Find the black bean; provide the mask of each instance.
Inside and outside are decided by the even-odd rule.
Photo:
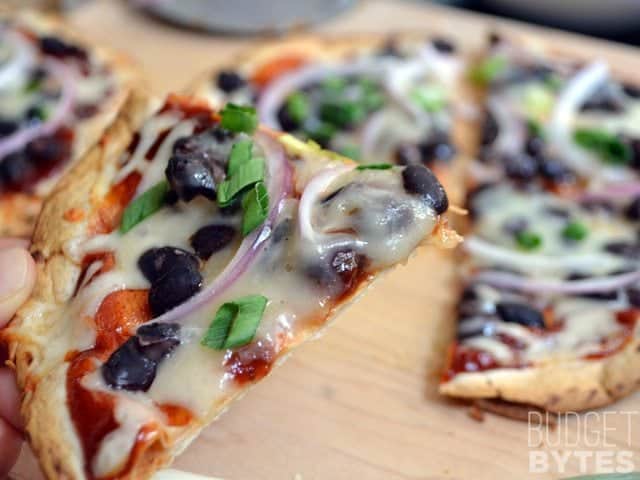
[[[420,143],[418,147],[421,157],[422,162],[427,165],[431,164],[438,161],[445,162],[453,158],[456,152],[455,148],[451,143],[447,134],[441,132],[437,132],[432,135],[426,140]]]
[[[614,241],[616,242],[611,242],[604,245],[603,248],[605,251],[614,255],[622,256],[627,258],[636,259],[640,258],[640,245],[636,243],[627,242],[623,241]]]
[[[539,174],[545,179],[558,183],[567,183],[574,180],[575,176],[572,171],[567,168],[564,164],[557,160],[553,159],[542,159],[539,163]]]
[[[516,323],[524,326],[544,329],[545,325],[543,315],[537,310],[525,304],[514,302],[501,302],[496,305],[497,313],[502,320],[509,323]]]
[[[147,391],[151,386],[156,375],[157,366],[157,362],[146,356],[137,339],[134,335],[117,349],[103,365],[101,369],[103,377],[108,385],[113,388],[134,391]]]
[[[217,81],[217,85],[223,92],[229,93],[240,88],[246,84],[245,79],[236,72],[227,70],[228,71],[222,71],[218,74]]]
[[[86,51],[79,47],[68,43],[56,37],[50,36],[44,36],[40,38],[40,49],[45,54],[60,58],[73,57],[83,60],[88,58]]]
[[[640,88],[636,85],[628,83],[623,83],[622,88],[625,94],[630,97],[636,99],[640,98]]]
[[[580,207],[589,212],[597,212],[610,213],[614,211],[615,207],[610,201],[602,199],[588,199],[580,202]]]
[[[640,139],[628,138],[627,141],[631,149],[632,154],[630,163],[630,167],[636,170],[640,170]]]
[[[161,247],[159,248],[153,248],[148,250],[142,254],[138,261],[138,267],[150,283],[154,283],[167,274],[175,268],[190,268],[197,271],[199,267],[199,261],[193,254],[185,250],[174,247]]]
[[[28,143],[25,149],[25,153],[29,160],[32,164],[45,166],[55,164],[66,158],[71,154],[68,142],[63,141],[54,136],[46,136],[37,138]]]
[[[624,110],[625,107],[623,101],[615,94],[610,85],[604,85],[597,89],[585,102],[581,107],[581,111],[602,111],[612,113],[620,112]]]
[[[481,136],[481,144],[484,146],[491,145],[496,139],[499,133],[499,127],[495,118],[491,112],[487,111],[484,118],[482,125]]]
[[[449,205],[447,195],[443,187],[433,173],[427,168],[421,165],[411,165],[404,168],[402,173],[404,188],[409,193],[421,196],[428,205],[434,209],[437,214],[443,213],[447,210]]]
[[[529,155],[533,157],[537,157],[541,156],[544,151],[545,146],[545,142],[543,138],[539,136],[535,135],[530,135],[527,139],[525,146],[525,150]]]
[[[502,160],[505,170],[506,175],[511,179],[523,181],[530,180],[536,176],[538,168],[538,164],[536,160],[527,154],[521,153],[522,154],[508,155],[504,156]]]
[[[170,158],[165,173],[166,177],[173,191],[175,191],[179,198],[187,202],[200,195],[212,200],[216,200],[216,183],[211,165],[201,156],[187,155],[189,156],[175,155]]]
[[[330,258],[324,257],[306,268],[306,273],[317,284],[327,290],[330,295],[335,296],[339,295],[352,288],[358,275],[365,267],[367,262],[366,257],[352,250],[343,250],[335,252]]]
[[[190,239],[190,244],[200,258],[207,261],[213,254],[223,249],[232,241],[236,234],[236,230],[232,226],[223,224],[213,224],[200,228]]]
[[[15,132],[19,127],[18,123],[14,121],[5,119],[0,119],[0,138],[8,136]]]
[[[549,215],[562,219],[569,219],[571,216],[570,212],[566,209],[561,207],[552,206],[548,206],[544,208],[544,212],[548,214]]]
[[[137,329],[136,335],[138,342],[146,357],[154,361],[158,362],[169,355],[180,343],[180,325],[175,323],[150,323],[141,326]]]
[[[629,302],[633,307],[640,308],[640,288],[636,287],[629,287],[626,291],[627,296]]]
[[[24,152],[19,151],[7,155],[0,163],[0,187],[3,186],[15,188],[19,187],[29,178],[36,173],[33,166]]]
[[[291,132],[297,130],[301,125],[294,119],[290,115],[286,104],[284,104],[278,109],[277,116],[278,121],[281,130],[287,132]]]
[[[640,219],[640,195],[632,200],[630,204],[625,208],[625,215],[628,219],[636,221]]]
[[[398,48],[395,40],[391,39],[385,42],[379,50],[378,55],[382,57],[402,57],[402,54]]]
[[[199,291],[202,287],[203,278],[199,271],[190,267],[180,266],[172,269],[165,275],[153,283],[149,291],[149,305],[154,318],[159,316],[185,302]]]
[[[442,53],[455,53],[456,47],[452,40],[442,37],[433,38],[431,43],[436,50]]]

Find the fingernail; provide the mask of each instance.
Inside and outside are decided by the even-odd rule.
[[[30,267],[28,255],[23,249],[17,248],[10,248],[0,251],[0,302],[8,299],[25,288],[29,279]]]

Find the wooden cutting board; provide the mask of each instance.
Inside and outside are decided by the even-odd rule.
[[[568,419],[546,438],[540,438],[539,430],[529,430],[527,424],[489,416],[481,423],[470,419],[466,406],[441,399],[435,391],[444,348],[453,333],[450,287],[454,279],[452,256],[426,250],[379,282],[361,301],[349,309],[324,339],[301,348],[293,357],[212,426],[177,461],[176,468],[232,480],[472,479],[549,479],[597,471],[596,450],[604,451],[600,463],[622,452],[640,471],[640,395],[635,395],[593,415]],[[70,13],[70,21],[90,39],[122,49],[138,60],[149,76],[152,89],[159,94],[182,88],[191,78],[211,66],[228,62],[233,55],[260,39],[212,36],[182,30],[156,22],[114,0],[93,1]],[[446,32],[466,46],[480,45],[487,31],[497,27],[503,31],[539,35],[552,44],[592,57],[602,57],[631,72],[640,68],[640,52],[631,48],[416,2],[364,0],[353,10],[317,28],[319,32],[341,33],[412,30]],[[571,457],[564,471],[552,460],[544,473],[531,473],[528,459],[531,451],[570,453]],[[21,480],[40,480],[33,456],[26,448],[12,476]],[[591,454],[582,469],[575,452]]]

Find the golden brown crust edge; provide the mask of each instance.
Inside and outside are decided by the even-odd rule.
[[[64,339],[69,337],[68,327],[72,324],[63,317],[63,307],[73,293],[80,269],[63,251],[70,239],[85,234],[92,207],[91,199],[100,198],[108,191],[119,155],[149,112],[152,102],[148,94],[133,89],[118,117],[102,138],[72,170],[58,184],[45,204],[35,230],[31,250],[36,260],[38,275],[33,296],[20,310],[3,335],[8,342],[11,360],[15,368],[22,397],[21,412],[24,420],[27,437],[46,477],[50,479],[84,479],[81,452],[71,420],[68,414],[65,383],[67,365],[63,362],[67,350]],[[83,220],[75,222],[64,220],[64,212],[75,208],[86,213]]]
[[[580,411],[605,406],[632,392],[640,386],[640,325],[636,325],[631,341],[619,352],[597,360],[577,359],[561,361],[553,361],[543,365],[518,369],[510,368],[495,369],[482,372],[463,373],[440,385],[439,390],[441,394],[453,397],[472,399],[485,398],[496,398],[512,402],[538,406],[552,412]]]
[[[76,127],[71,158],[61,171],[51,178],[39,183],[34,193],[24,192],[6,195],[0,202],[0,236],[14,236],[27,237],[31,235],[44,197],[49,193],[58,178],[71,169],[78,160],[85,155],[89,148],[95,144],[105,130],[114,120],[128,98],[132,88],[140,88],[145,85],[141,74],[130,58],[123,54],[94,44],[79,35],[56,17],[32,11],[22,11],[11,14],[0,14],[1,17],[10,19],[18,24],[23,24],[37,32],[51,32],[82,45],[110,67],[114,73],[117,83],[116,91],[103,107],[100,113],[88,120],[79,122]]]

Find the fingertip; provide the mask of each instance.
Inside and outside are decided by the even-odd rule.
[[[4,420],[0,419],[0,478],[4,478],[8,475],[16,461],[20,453],[22,442],[22,437],[15,429]]]
[[[29,297],[35,283],[36,277],[36,270],[35,263],[28,251],[21,247],[10,247],[3,250],[0,248],[0,328],[4,326],[12,317],[18,309]]]
[[[20,398],[14,374],[9,368],[0,368],[0,419],[4,419],[15,429],[19,431],[22,430],[22,420],[20,414]]]

